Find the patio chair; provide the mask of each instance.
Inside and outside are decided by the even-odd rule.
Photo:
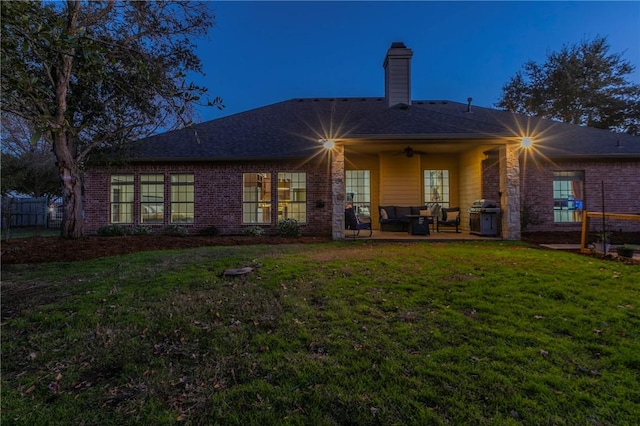
[[[345,229],[353,231],[352,237],[355,239],[359,235],[361,230],[368,230],[370,234],[366,237],[372,237],[372,231],[371,220],[369,217],[365,217],[359,218],[355,213],[354,208],[345,208]]]
[[[460,214],[460,210],[459,206],[454,208],[441,208],[442,215],[437,218],[436,224],[437,232],[440,232],[440,227],[455,227],[455,232],[459,234]]]

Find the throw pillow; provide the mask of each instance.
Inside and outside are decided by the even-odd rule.
[[[448,222],[453,222],[457,221],[460,212],[458,211],[448,211],[447,213],[446,211],[446,216],[445,221]]]
[[[388,215],[385,209],[381,208],[380,211],[381,219],[386,220],[388,219]]]

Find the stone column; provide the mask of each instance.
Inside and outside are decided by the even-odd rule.
[[[502,211],[502,238],[509,240],[520,240],[521,236],[520,211],[520,176],[519,153],[519,146],[515,144],[509,144],[499,149],[500,179],[500,200]]]
[[[336,144],[330,153],[330,172],[332,196],[332,240],[340,240],[344,239],[344,228],[345,188],[344,175],[345,177],[344,160],[344,146]]]

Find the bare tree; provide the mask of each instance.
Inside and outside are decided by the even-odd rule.
[[[1,180],[1,192],[3,196],[12,191],[36,197],[49,196],[60,196],[61,189],[54,156],[50,145],[42,138],[32,142],[30,139],[34,132],[24,120],[10,114],[3,114],[1,119],[2,157]]]

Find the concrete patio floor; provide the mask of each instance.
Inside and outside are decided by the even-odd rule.
[[[440,231],[442,232],[431,231],[430,235],[412,235],[407,232],[383,232],[379,230],[373,230],[372,237],[366,237],[368,231],[361,231],[359,236],[354,239],[359,240],[404,241],[446,242],[457,241],[501,241],[502,237],[491,237],[475,235],[465,231],[458,233],[454,231]],[[353,239],[351,231],[345,230],[345,240]]]

